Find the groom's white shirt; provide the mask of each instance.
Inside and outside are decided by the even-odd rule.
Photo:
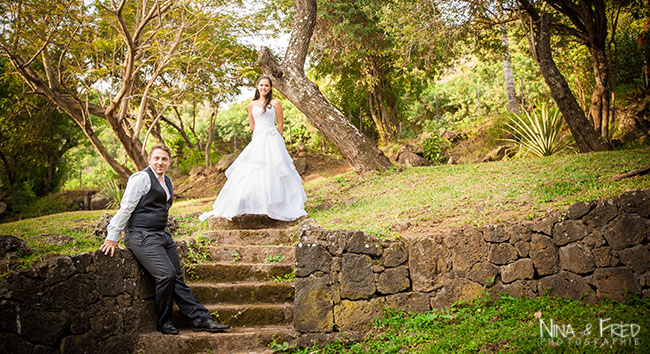
[[[150,191],[151,185],[151,181],[149,175],[144,171],[138,171],[129,177],[120,205],[120,208],[111,220],[107,228],[107,233],[106,240],[114,241],[118,241],[120,232],[124,229],[133,211],[142,197]],[[152,170],[157,178],[161,177]],[[149,165],[147,168],[152,169]],[[166,186],[162,187],[167,190]]]

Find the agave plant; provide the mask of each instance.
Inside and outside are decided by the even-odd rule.
[[[545,101],[539,109],[528,111],[524,110],[524,114],[517,114],[513,113],[512,119],[506,124],[510,132],[516,137],[513,139],[503,139],[514,142],[520,146],[524,156],[531,153],[537,156],[548,156],[563,151],[572,144],[571,136],[567,134],[561,134],[562,122],[562,117],[559,111],[556,107],[550,107]]]
[[[120,184],[120,183],[115,180],[109,180],[107,185],[100,193],[104,196],[111,198],[111,201],[107,204],[108,208],[115,209],[119,207],[121,202],[122,197],[124,192],[124,188]]]

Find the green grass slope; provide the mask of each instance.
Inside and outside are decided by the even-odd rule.
[[[469,224],[480,225],[511,220],[533,219],[577,201],[589,201],[615,196],[627,190],[650,188],[650,175],[632,177],[612,182],[612,176],[650,164],[650,152],[642,149],[598,153],[566,155],[475,164],[445,165],[411,168],[396,168],[383,172],[362,176],[350,173],[306,184],[307,201],[306,208],[309,215],[325,228],[358,229],[387,239],[400,235],[390,230],[391,226],[401,222],[411,223],[410,233],[438,227],[456,227]],[[47,253],[72,254],[98,249],[103,240],[93,235],[94,228],[101,215],[107,212],[115,213],[109,210],[67,212],[0,224],[0,234],[17,236],[25,239],[37,252],[23,260],[26,267]],[[207,229],[207,222],[199,223],[197,216],[211,207],[213,201],[209,198],[177,201],[170,211],[179,221],[178,237],[197,236]],[[49,243],[47,234],[72,236],[74,240],[65,244]]]
[[[468,224],[480,225],[511,220],[533,219],[577,201],[591,201],[615,196],[625,191],[650,187],[650,175],[638,176],[613,182],[612,176],[646,165],[650,163],[650,152],[640,149],[612,152],[566,155],[475,164],[445,165],[411,168],[401,168],[367,176],[360,176],[350,173],[306,186],[308,214],[326,228],[358,229],[380,236],[395,236],[389,227],[400,222],[410,222],[415,233],[419,229],[450,226],[456,227]]]

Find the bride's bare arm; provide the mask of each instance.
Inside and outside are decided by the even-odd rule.
[[[277,123],[277,128],[280,135],[283,135],[283,129],[284,125],[283,118],[283,113],[281,105],[279,101],[275,99],[270,103],[273,105],[276,115]]]
[[[255,128],[255,122],[252,113],[253,102],[251,102],[248,106],[248,114],[249,126],[252,132]]]

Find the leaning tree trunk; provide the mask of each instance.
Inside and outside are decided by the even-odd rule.
[[[511,62],[511,57],[509,49],[509,44],[507,34],[507,29],[505,24],[501,24],[501,34],[502,52],[502,56],[504,76],[506,88],[508,107],[509,111],[519,114],[520,113],[517,100],[514,80]]]
[[[606,141],[601,140],[599,135],[589,121],[571,91],[566,80],[555,64],[552,55],[550,43],[550,32],[551,14],[543,12],[538,17],[534,19],[536,23],[535,36],[535,43],[532,49],[535,53],[539,68],[550,90],[550,94],[556,103],[566,122],[578,147],[581,152],[602,151],[611,150],[611,145]],[[529,14],[533,15],[530,11]]]
[[[343,156],[357,172],[362,173],[390,167],[391,163],[381,151],[366,137],[357,130],[341,112],[331,105],[319,90],[317,85],[309,80],[304,74],[304,65],[310,41],[316,21],[316,0],[296,0],[297,11],[295,15],[289,44],[283,62],[279,63],[267,47],[262,47],[257,63],[262,67],[264,73],[272,78],[274,87],[287,97],[297,108],[307,116],[314,125],[318,129],[337,147]]]

